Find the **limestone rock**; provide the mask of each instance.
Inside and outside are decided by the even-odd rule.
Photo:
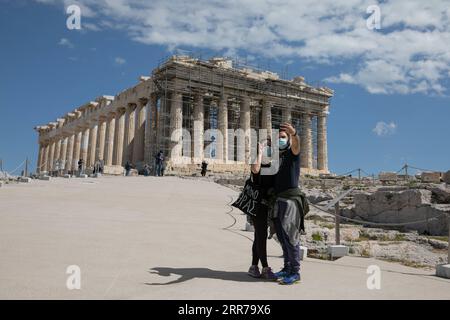
[[[398,179],[398,177],[396,173],[392,172],[380,172],[378,176],[378,179],[382,182],[396,182]]]
[[[443,175],[443,180],[446,184],[450,184],[450,170],[446,172]]]
[[[105,165],[103,169],[103,174],[108,175],[123,175],[124,172],[124,168],[122,166],[118,165],[110,165],[112,166]]]
[[[450,204],[450,189],[440,186],[435,185],[431,185],[426,188],[432,192],[432,197],[431,199],[433,203],[444,204]]]
[[[333,199],[334,195],[330,192],[324,192],[318,189],[306,189],[302,191],[304,191],[308,200],[309,201],[314,204],[316,204],[320,202],[329,200]]]
[[[421,180],[422,182],[431,183],[440,183],[441,177],[441,173],[439,172],[423,172],[421,175]]]
[[[408,230],[416,230],[420,233],[427,233],[433,235],[447,235],[448,231],[448,226],[446,214],[450,211],[450,205],[436,204],[431,203],[432,192],[430,190],[418,189],[413,189],[398,192],[382,191],[378,191],[372,194],[366,193],[354,194],[354,206],[346,209],[342,209],[342,215],[350,218],[373,222],[392,224],[399,223],[407,223],[417,221],[424,221],[406,225],[403,227]]]

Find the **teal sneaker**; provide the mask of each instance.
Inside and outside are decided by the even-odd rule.
[[[284,277],[283,277],[279,283],[283,285],[291,285],[293,284],[301,281],[301,278],[299,273],[295,273],[297,274],[291,274]]]
[[[289,272],[285,269],[287,268],[284,268],[278,272],[274,273],[274,276],[279,280],[280,280],[285,277],[289,275]]]

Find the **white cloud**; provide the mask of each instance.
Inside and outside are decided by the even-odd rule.
[[[215,50],[240,54],[288,60],[301,59],[315,63],[324,63],[344,67],[348,61],[349,70],[341,70],[340,74],[329,76],[327,80],[336,83],[340,82],[360,85],[370,92],[387,94],[402,93],[444,94],[450,75],[450,9],[446,0],[387,0],[379,3],[381,11],[381,30],[368,30],[366,26],[366,7],[378,2],[373,0],[320,1],[312,0],[230,0],[226,1],[212,0],[173,1],[159,0],[146,1],[132,0],[35,0],[40,2],[64,5],[74,2],[82,7],[82,22],[88,30],[118,30],[126,32],[132,40],[147,44],[163,45],[170,49],[184,47]]]
[[[396,132],[397,126],[394,122],[387,123],[382,121],[378,121],[372,131],[377,135],[380,136],[385,136],[394,134]]]
[[[120,57],[116,57],[114,60],[115,64],[120,65],[122,65],[126,63],[126,60],[125,59]]]
[[[61,38],[59,42],[58,41],[58,45],[63,46],[70,48],[74,48],[74,46],[71,41],[66,38]]]

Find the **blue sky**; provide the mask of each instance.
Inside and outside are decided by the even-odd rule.
[[[353,0],[339,6],[329,3],[307,11],[309,0],[280,2],[276,8],[270,8],[270,1],[219,2],[195,1],[189,4],[177,1],[153,1],[149,2],[109,0],[95,1],[67,1],[51,0],[29,1],[4,1],[0,3],[0,35],[1,39],[0,62],[0,156],[6,170],[12,170],[28,156],[35,168],[37,153],[37,135],[33,127],[53,120],[80,105],[101,95],[113,95],[137,82],[139,76],[148,75],[161,59],[181,49],[202,52],[205,56],[218,55],[238,56],[253,64],[279,72],[287,68],[290,77],[302,74],[308,83],[326,85],[336,91],[331,103],[328,129],[329,165],[333,172],[342,173],[359,167],[370,173],[399,170],[405,161],[423,169],[450,170],[450,104],[448,79],[450,74],[450,12],[444,2],[434,1],[432,7],[421,7],[422,1],[381,2],[381,30],[370,30],[365,27],[368,1]],[[75,2],[82,8],[82,30],[67,30],[65,7]],[[299,5],[297,15],[300,19],[289,19],[291,4]]]

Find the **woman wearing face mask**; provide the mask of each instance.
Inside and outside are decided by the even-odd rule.
[[[268,193],[273,184],[273,175],[268,175],[261,171],[261,167],[270,167],[271,149],[271,141],[269,136],[265,144],[258,144],[258,156],[255,164],[251,164],[252,180],[259,184],[262,195],[262,201],[256,214],[256,216],[251,217],[254,228],[254,239],[252,247],[252,263],[248,273],[252,277],[270,280],[276,280],[277,278],[272,271],[272,269],[268,266],[266,246],[267,245],[268,227]],[[258,267],[260,261],[263,269],[260,271]]]

